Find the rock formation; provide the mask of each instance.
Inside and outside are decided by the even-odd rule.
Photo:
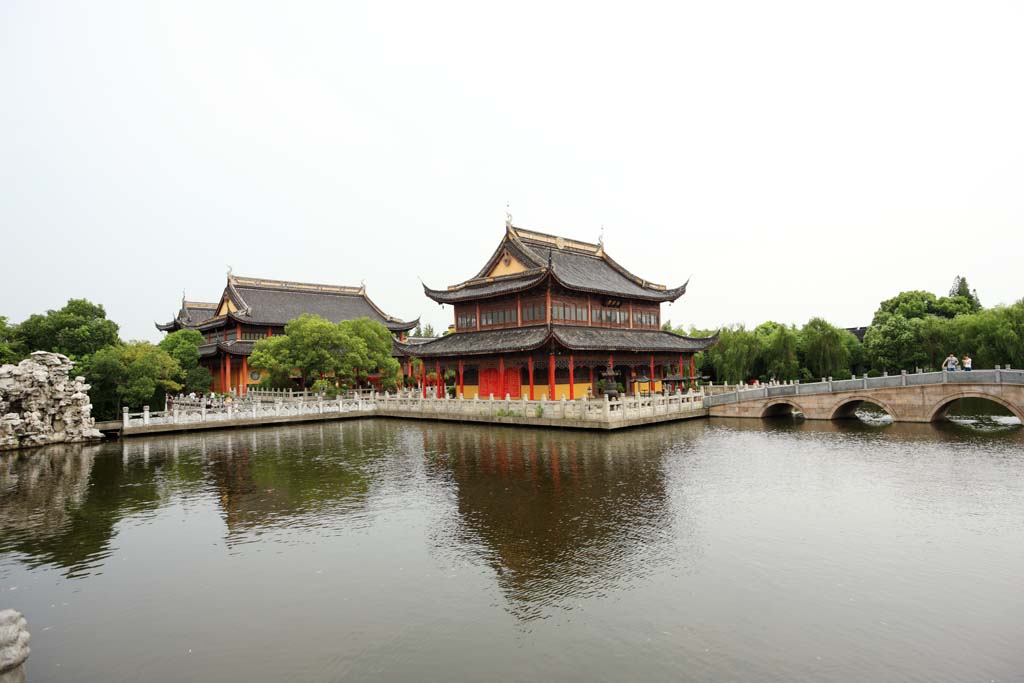
[[[58,443],[78,442],[102,438],[91,416],[91,404],[87,392],[89,388],[83,377],[69,378],[73,363],[64,355],[40,351],[16,365],[0,365],[0,450],[4,450]]]
[[[31,652],[28,646],[30,638],[25,618],[18,612],[12,609],[0,610],[0,683],[23,683],[25,679],[23,664]]]

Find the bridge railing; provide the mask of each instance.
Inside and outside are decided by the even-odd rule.
[[[1024,384],[1024,370],[996,368],[983,370],[947,372],[923,372],[855,378],[839,380],[831,379],[809,383],[792,382],[781,384],[751,385],[741,387],[728,393],[719,393],[705,396],[704,405],[708,407],[744,401],[787,396],[798,396],[888,388],[945,384]]]

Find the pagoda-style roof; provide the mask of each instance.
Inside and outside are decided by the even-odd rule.
[[[247,340],[230,340],[228,341],[214,342],[198,346],[200,358],[218,356],[220,351],[230,355],[243,356],[250,356],[254,347],[256,342]]]
[[[570,351],[603,351],[641,353],[691,353],[705,350],[716,344],[718,336],[699,338],[682,336],[660,330],[600,328],[566,325],[534,325],[534,326],[453,333],[426,343],[413,345],[396,343],[397,348],[406,355],[422,358],[470,356],[532,351],[542,347],[551,339]]]
[[[674,301],[686,292],[686,284],[670,289],[662,285],[649,282],[635,275],[620,265],[605,252],[603,244],[594,244],[514,227],[509,223],[506,227],[506,234],[486,264],[474,278],[449,287],[445,290],[437,290],[424,286],[427,296],[440,303],[451,303],[504,295],[528,289],[549,278],[568,289],[594,294],[659,302]],[[512,272],[494,274],[503,268]]]
[[[162,331],[172,331],[183,328],[197,328],[203,323],[215,317],[218,306],[218,302],[202,302],[188,301],[183,298],[181,309],[171,322],[164,324],[157,324],[156,327]]]
[[[228,317],[232,321],[251,325],[282,326],[305,313],[317,315],[335,323],[364,317],[379,322],[394,333],[410,330],[418,324],[418,320],[405,321],[386,314],[368,297],[363,286],[357,287],[304,283],[229,275],[221,301],[215,304],[203,304],[194,315],[183,317],[185,306],[175,320],[165,325],[157,325],[158,329],[166,331],[186,327],[202,329],[226,322]],[[204,319],[200,319],[202,312],[209,312]]]

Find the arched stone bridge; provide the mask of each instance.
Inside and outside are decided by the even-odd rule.
[[[799,384],[786,384],[743,388],[739,390],[705,397],[704,403],[711,416],[760,418],[800,413],[807,419],[831,420],[853,417],[858,408],[866,402],[879,406],[897,422],[929,422],[943,419],[953,401],[964,398],[982,398],[1003,406],[1024,423],[1024,370],[995,369],[974,371],[922,373]]]

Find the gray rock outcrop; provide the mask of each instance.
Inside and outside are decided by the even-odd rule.
[[[30,653],[28,645],[30,638],[25,619],[22,614],[12,609],[0,610],[0,683],[21,683],[26,680],[23,665]]]
[[[83,377],[69,378],[74,364],[63,354],[38,351],[16,365],[0,365],[0,451],[58,443],[79,442],[102,438],[91,416],[91,403],[87,392],[89,388]]]

